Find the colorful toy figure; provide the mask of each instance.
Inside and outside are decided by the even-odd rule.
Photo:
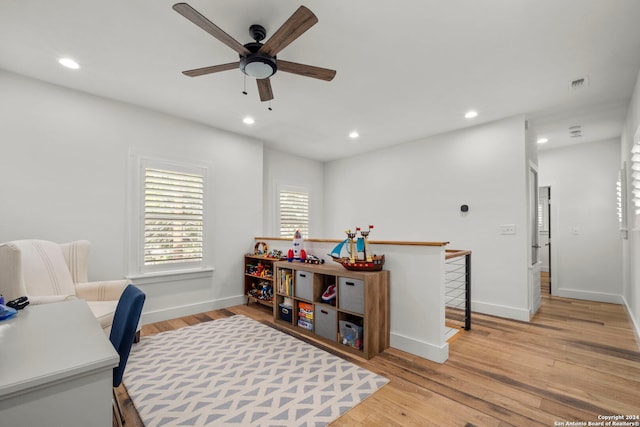
[[[273,296],[272,286],[270,283],[266,282],[262,282],[261,284],[262,286],[262,290],[261,288],[262,294],[262,299],[267,300],[272,300]]]
[[[336,246],[329,255],[337,262],[343,265],[347,270],[364,271],[377,271],[382,270],[385,260],[384,255],[379,255],[373,254],[369,246],[368,237],[374,225],[369,225],[368,230],[362,230],[358,227],[354,233],[351,229],[345,230],[347,238]],[[341,251],[346,245],[348,256],[342,256]],[[359,232],[362,237],[356,237]],[[362,252],[362,259],[358,256]]]
[[[293,248],[288,250],[288,254],[287,258],[289,262],[295,260],[299,260],[304,262],[307,256],[306,252],[303,247],[303,239],[301,234],[299,230],[296,230],[293,240]]]
[[[306,258],[304,261],[305,263],[312,264],[324,264],[325,260],[311,254],[307,254]]]
[[[331,305],[335,306],[336,304],[336,285],[332,283],[325,291],[322,295],[321,297],[322,301]]]

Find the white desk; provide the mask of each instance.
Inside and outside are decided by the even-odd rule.
[[[0,425],[15,427],[112,427],[112,369],[119,364],[119,356],[85,302],[80,299],[65,302],[27,307],[9,320],[0,321]]]

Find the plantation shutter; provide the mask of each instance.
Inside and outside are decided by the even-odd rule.
[[[623,179],[625,178],[621,172],[619,172],[617,181],[616,182],[616,188],[617,210],[617,216],[618,220],[622,228],[623,216],[623,208],[624,210],[623,203]]]
[[[144,265],[164,265],[172,263],[202,261],[203,257],[204,192],[204,176],[200,175],[150,168],[145,168],[144,197]]]
[[[307,192],[293,191],[280,191],[279,196],[279,212],[280,236],[292,238],[296,230],[300,231],[303,237],[308,237],[309,227],[309,195]]]
[[[632,178],[632,200],[634,205],[633,210],[636,215],[640,215],[640,139],[635,141],[635,142],[632,148],[632,164],[631,168]]]
[[[545,229],[544,224],[544,216],[543,203],[538,203],[537,218],[538,216],[538,226],[539,230],[543,230]]]

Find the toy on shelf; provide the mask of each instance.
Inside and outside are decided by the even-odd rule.
[[[305,263],[312,264],[324,264],[324,259],[322,259],[316,256],[312,255],[309,254],[304,261]]]
[[[311,304],[299,302],[298,307],[298,326],[311,331],[313,330],[313,305]]]
[[[385,260],[384,255],[379,255],[373,254],[369,246],[368,237],[374,225],[369,225],[368,230],[362,230],[358,227],[354,233],[350,229],[346,230],[347,238],[336,246],[329,255],[333,258],[334,261],[339,263],[348,270],[363,271],[377,271],[382,270]],[[349,256],[341,256],[342,249],[346,244],[347,250]],[[359,231],[361,237],[356,237]]]
[[[258,261],[257,265],[251,264],[247,264],[246,269],[246,273],[253,276],[260,277],[269,278],[273,277],[273,271],[267,266]]]
[[[259,241],[255,243],[254,250],[254,255],[261,256],[265,256],[269,253],[268,246],[265,242]]]
[[[258,242],[252,253],[250,252],[246,254],[246,256],[257,257],[262,257],[270,259],[274,259],[278,260],[285,259],[281,250],[273,250],[266,252],[268,248],[264,242]],[[265,245],[263,246],[257,246],[259,245]]]
[[[249,290],[248,295],[259,300],[267,301],[271,301],[273,298],[273,289],[271,283],[264,281],[253,285],[253,288]]]
[[[290,249],[289,248],[287,258],[290,263],[294,260],[298,260],[304,262],[307,257],[306,251],[303,246],[303,238],[299,230],[296,230],[294,234],[293,243],[293,248]]]
[[[283,259],[284,257],[281,250],[273,250],[266,254],[266,258]]]
[[[331,305],[336,305],[336,286],[337,285],[333,284],[329,286],[328,287],[322,295],[321,297],[322,301]]]
[[[351,322],[347,321],[339,320],[340,338],[340,342],[345,345],[353,348],[362,349],[363,343],[363,329],[362,327]]]

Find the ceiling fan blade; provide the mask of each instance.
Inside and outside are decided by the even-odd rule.
[[[269,77],[264,79],[257,79],[258,90],[261,101],[269,101],[273,99],[273,94],[272,89]]]
[[[194,77],[213,73],[235,69],[239,68],[239,62],[232,63],[222,64],[219,65],[206,67],[184,71],[182,73],[187,76]]]
[[[260,49],[259,52],[272,56],[277,55],[283,49],[319,21],[318,19],[307,7],[300,6],[289,18],[270,38]]]
[[[177,12],[196,25],[241,55],[246,55],[250,53],[250,51],[240,43],[217,26],[186,3],[176,3],[171,7]]]
[[[282,71],[299,75],[323,80],[330,81],[335,77],[336,71],[334,70],[303,64],[281,60],[277,59],[277,65],[278,71]]]

